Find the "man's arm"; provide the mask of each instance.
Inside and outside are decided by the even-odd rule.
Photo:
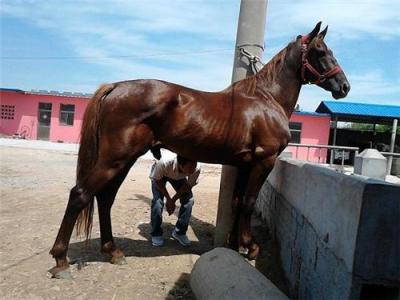
[[[190,174],[186,183],[180,188],[178,190],[174,196],[172,197],[172,201],[175,203],[177,199],[178,199],[185,194],[192,190],[193,187],[198,184],[198,181],[201,170],[199,165],[193,174]]]
[[[169,215],[170,215],[174,212],[176,207],[175,205],[175,201],[171,199],[170,195],[169,194],[164,181],[162,180],[155,180],[155,183],[157,187],[166,198],[167,199],[166,204],[166,208]]]
[[[192,187],[186,181],[178,190],[174,196],[173,196],[171,200],[175,203],[179,198],[190,191],[191,191]]]
[[[159,180],[154,180],[159,191],[161,191],[161,192],[166,198],[168,200],[166,201],[171,200],[171,198],[166,188],[165,182],[161,179]]]

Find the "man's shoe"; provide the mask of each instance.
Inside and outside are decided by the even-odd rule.
[[[164,244],[164,240],[162,236],[152,236],[152,245],[158,247],[162,246]]]
[[[186,234],[178,234],[174,228],[174,231],[172,233],[172,238],[179,242],[182,246],[189,246],[190,244],[191,243]]]

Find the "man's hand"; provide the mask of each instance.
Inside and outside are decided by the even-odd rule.
[[[174,213],[176,207],[175,202],[173,199],[169,198],[168,200],[167,198],[166,206],[168,214],[171,215],[173,213]]]

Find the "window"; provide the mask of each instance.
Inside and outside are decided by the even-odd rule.
[[[301,133],[302,123],[298,122],[290,122],[289,125],[290,132],[291,134],[291,138],[290,142],[292,143],[296,143],[300,144],[301,142]]]
[[[13,105],[3,105],[2,103],[1,108],[1,119],[14,120],[15,112],[15,106]]]
[[[74,119],[75,105],[67,104],[61,104],[60,107],[60,115],[59,119],[60,121],[60,125],[72,126],[74,121]]]

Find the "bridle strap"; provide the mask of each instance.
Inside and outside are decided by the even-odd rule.
[[[302,57],[301,78],[303,83],[316,84],[318,84],[324,81],[329,78],[334,76],[338,73],[342,71],[342,70],[339,65],[334,66],[333,68],[321,75],[309,62],[307,58],[308,52],[309,52],[308,45],[310,41],[308,36],[304,36],[301,38],[302,46],[301,44]],[[306,70],[307,70],[313,74],[316,78],[317,79],[313,81],[307,80],[305,76]]]

